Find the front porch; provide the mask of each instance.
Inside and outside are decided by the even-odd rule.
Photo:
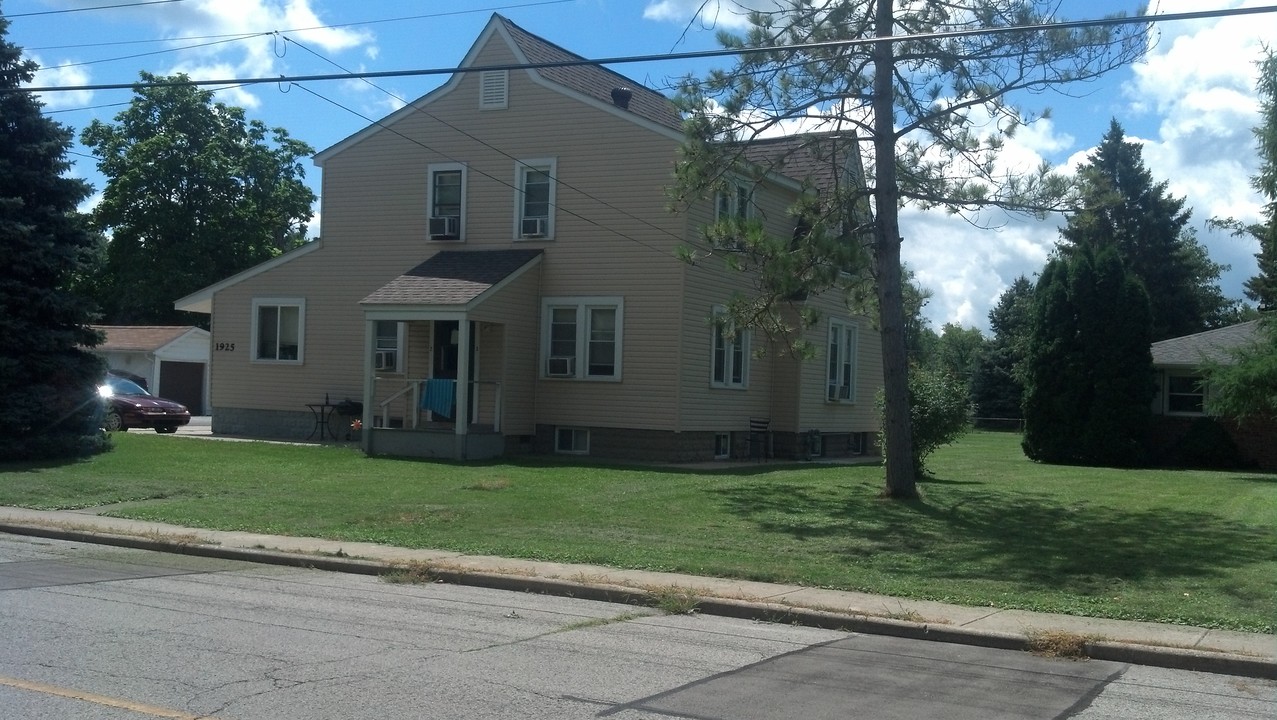
[[[473,460],[490,459],[504,454],[504,437],[501,431],[503,408],[502,385],[496,381],[473,381],[469,383],[469,405],[465,421],[456,408],[457,386],[455,378],[429,378],[407,379],[373,377],[374,397],[384,398],[373,407],[372,424],[365,424],[363,439],[365,452],[370,455]]]
[[[362,300],[365,323],[363,417],[362,447],[367,454],[469,460],[489,459],[505,454],[505,432],[528,433],[531,420],[532,385],[535,381],[538,334],[539,278],[535,271],[542,259],[542,250],[443,250]]]

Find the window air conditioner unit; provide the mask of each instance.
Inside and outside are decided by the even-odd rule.
[[[547,375],[551,377],[570,377],[575,375],[575,357],[571,356],[553,356],[548,358],[547,367]]]
[[[375,351],[375,370],[394,370],[396,366],[395,351]]]
[[[459,238],[460,232],[460,216],[433,216],[429,218],[429,235],[431,239],[450,239]]]
[[[548,236],[548,217],[528,217],[521,220],[521,236],[525,238],[539,238]]]

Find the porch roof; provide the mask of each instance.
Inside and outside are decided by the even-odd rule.
[[[542,249],[504,249],[500,250],[442,250],[360,301],[362,305],[466,306],[500,283],[519,274],[542,255]]]

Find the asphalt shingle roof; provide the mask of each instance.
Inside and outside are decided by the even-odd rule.
[[[498,250],[441,251],[363,299],[364,304],[436,305],[465,305],[542,254],[541,249],[508,249]]]
[[[1151,347],[1154,366],[1199,366],[1206,362],[1230,363],[1232,359],[1230,351],[1252,342],[1256,337],[1259,321],[1255,320],[1182,337],[1168,339],[1153,343]]]
[[[613,105],[611,93],[614,88],[622,87],[629,88],[632,94],[628,110],[638,116],[678,131],[682,130],[682,119],[669,98],[631,79],[595,64],[585,64],[560,67],[539,68],[534,71],[546,79],[582,94]],[[506,29],[530,63],[575,62],[584,58],[527,31],[498,14]]]
[[[93,349],[100,351],[138,351],[147,352],[156,350],[168,344],[194,328],[193,326],[116,326],[93,325],[92,328],[105,334],[105,340]]]

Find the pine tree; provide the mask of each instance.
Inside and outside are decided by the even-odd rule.
[[[85,455],[108,447],[97,423],[102,406],[95,390],[102,371],[101,362],[85,349],[98,343],[86,305],[67,289],[92,246],[92,238],[75,207],[91,192],[86,182],[62,176],[69,166],[64,156],[71,141],[71,132],[43,116],[37,98],[19,88],[30,81],[38,66],[22,57],[21,49],[6,40],[8,22],[0,16],[0,173],[0,244],[4,249],[4,263],[0,270],[0,390],[0,417],[5,431],[0,436],[0,461]]]
[[[1024,450],[1029,457],[1042,462],[1115,466],[1137,465],[1144,461],[1143,446],[1153,392],[1150,331],[1151,307],[1141,282],[1125,268],[1115,247],[1095,249],[1086,245],[1071,254],[1051,259],[1035,291],[1034,314],[1027,366]]]
[[[1024,364],[1032,321],[1033,285],[1026,276],[1019,276],[1001,295],[997,304],[989,313],[990,328],[993,334],[979,360],[972,382],[972,399],[980,418],[1022,418]]]
[[[1261,123],[1254,130],[1256,136],[1261,164],[1259,173],[1252,179],[1252,184],[1267,199],[1264,211],[1267,221],[1254,227],[1254,235],[1260,242],[1260,252],[1256,254],[1259,270],[1257,275],[1247,280],[1244,286],[1247,297],[1258,303],[1262,310],[1277,311],[1277,56],[1270,50],[1258,64],[1260,70],[1257,88],[1261,97]]]
[[[1225,323],[1230,304],[1223,296],[1217,282],[1225,267],[1214,263],[1187,226],[1192,211],[1184,209],[1184,198],[1174,198],[1167,192],[1168,182],[1155,182],[1143,162],[1140,144],[1126,140],[1121,126],[1115,119],[1088,162],[1078,173],[1082,184],[1082,208],[1069,218],[1061,234],[1065,251],[1087,244],[1095,248],[1116,247],[1128,269],[1143,282],[1152,306],[1154,341],[1190,334]]]

